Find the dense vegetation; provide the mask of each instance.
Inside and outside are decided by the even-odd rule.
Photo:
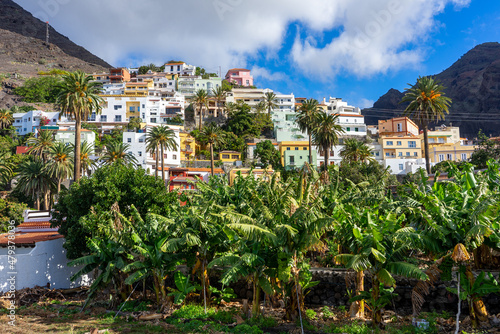
[[[381,173],[375,181],[362,172],[345,172],[336,167],[320,174],[307,168],[281,180],[276,174],[267,181],[250,178],[238,178],[233,186],[229,186],[224,178],[212,177],[208,183],[198,182],[198,193],[182,194],[180,200],[186,205],[180,206],[176,195],[169,194],[167,202],[144,205],[149,201],[163,198],[160,181],[156,187],[157,193],[144,196],[140,183],[155,183],[155,179],[127,166],[110,166],[81,181],[61,196],[55,224],[63,224],[62,230],[68,241],[65,246],[72,256],[85,255],[73,262],[84,266],[80,273],[100,269],[100,275],[91,287],[91,294],[113,283],[118,293],[112,296],[116,304],[123,300],[138,282],[145,282],[155,293],[158,307],[168,305],[169,295],[178,303],[183,303],[187,296],[198,295],[203,306],[213,304],[223,296],[230,298],[229,284],[244,278],[252,282],[254,292],[252,314],[259,317],[261,290],[272,298],[282,298],[288,319],[298,319],[304,311],[304,294],[313,284],[309,270],[308,251],[329,247],[338,256],[331,259],[332,265],[340,263],[358,272],[358,292],[352,300],[351,312],[355,315],[364,314],[364,301],[369,305],[374,325],[381,321],[380,309],[392,299],[389,287],[395,286],[394,274],[418,279],[424,284],[430,284],[437,278],[432,270],[445,261],[454,261],[463,273],[462,279],[473,285],[475,278],[469,274],[473,265],[470,260],[456,258],[457,249],[466,254],[473,254],[476,268],[485,267],[485,253],[500,249],[499,221],[495,213],[500,208],[499,165],[490,161],[486,171],[474,175],[472,165],[467,165],[461,170],[451,166],[452,181],[429,183],[423,173],[417,183],[404,185],[395,193],[386,187],[391,183],[388,173]],[[471,318],[477,325],[488,316],[480,297],[488,293],[498,291],[495,281],[485,276],[478,279],[478,290],[461,290],[461,297],[471,304]],[[213,288],[208,272],[222,267],[222,291]],[[193,280],[174,270],[179,264],[186,264],[197,278]],[[374,276],[374,283],[369,292],[363,291],[363,277],[365,272]],[[427,260],[418,266],[406,260],[414,252]],[[165,286],[165,278],[174,276],[177,288],[168,293]],[[358,169],[369,169],[371,164],[359,162]],[[414,300],[415,317],[422,304]],[[356,184],[347,175],[361,177]],[[420,297],[425,300],[424,290],[418,290]],[[87,235],[85,249],[82,235]],[[62,217],[73,217],[65,222]],[[115,183],[121,184],[117,190]]]

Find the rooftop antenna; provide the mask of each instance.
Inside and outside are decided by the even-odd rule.
[[[46,21],[46,44],[49,45],[49,21]]]

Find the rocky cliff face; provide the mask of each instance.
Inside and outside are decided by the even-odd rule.
[[[500,135],[500,43],[486,43],[477,46],[468,52],[450,67],[434,77],[441,82],[445,88],[445,93],[453,102],[446,120],[461,128],[461,135],[470,138],[476,136],[480,128],[487,134],[496,136]],[[364,109],[363,113],[368,124],[375,124],[383,116],[397,115],[400,113],[385,112],[379,109],[403,110],[405,106],[399,104],[404,93],[392,88],[375,103],[373,109]]]
[[[11,0],[0,0],[0,29],[21,35],[21,36],[34,38],[45,42],[46,28],[46,23],[34,17],[28,12]],[[79,59],[87,63],[96,65],[102,67],[108,68],[113,67],[100,58],[94,55],[81,46],[77,45],[51,27],[49,27],[50,43],[58,47],[66,54]]]

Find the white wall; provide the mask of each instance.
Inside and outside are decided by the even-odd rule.
[[[66,251],[63,247],[64,239],[60,239],[38,242],[34,248],[17,247],[15,257],[17,261],[16,266],[16,290],[37,286],[44,286],[50,283],[50,288],[62,289],[78,287],[84,285],[90,285],[91,279],[87,274],[74,282],[70,282],[70,277],[82,267],[67,267],[69,261],[66,257]],[[0,249],[0,292],[4,292],[9,290],[7,279],[11,276],[8,272],[10,273],[6,246]]]

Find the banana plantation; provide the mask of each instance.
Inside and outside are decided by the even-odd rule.
[[[234,283],[245,280],[252,292],[252,300],[245,301],[238,313],[244,319],[261,319],[264,307],[282,308],[283,321],[295,322],[299,331],[326,332],[320,328],[304,328],[311,316],[303,297],[318,283],[311,279],[311,253],[330,254],[328,266],[347,269],[355,274],[355,287],[346,312],[354,319],[361,319],[376,331],[383,327],[383,311],[391,305],[398,276],[419,280],[412,290],[413,320],[417,322],[429,291],[438,280],[455,281],[448,290],[457,297],[456,332],[466,316],[475,330],[490,325],[491,316],[483,300],[484,296],[500,293],[497,276],[491,273],[499,269],[500,231],[498,213],[500,206],[500,164],[490,161],[486,170],[475,171],[472,165],[466,164],[460,169],[450,164],[447,180],[431,182],[423,171],[414,181],[395,187],[387,187],[387,175],[376,182],[361,182],[357,184],[341,176],[337,166],[321,173],[306,167],[299,172],[281,176],[277,174],[261,179],[239,177],[231,187],[224,177],[212,177],[208,183],[197,182],[197,191],[171,195],[171,200],[162,208],[138,202],[120,206],[118,201],[109,205],[92,206],[87,214],[79,218],[80,229],[62,228],[69,241],[73,232],[86,245],[73,255],[72,265],[82,266],[75,277],[92,272],[95,279],[88,292],[82,311],[91,306],[97,298],[104,299],[116,310],[132,299],[149,300],[155,312],[164,314],[183,305],[199,305],[205,314],[222,304],[233,302],[236,296],[231,288]],[[67,213],[65,197],[77,195],[77,187],[62,193],[57,209]],[[414,332],[425,332],[425,328],[414,327]],[[79,183],[89,182],[94,176]]]

